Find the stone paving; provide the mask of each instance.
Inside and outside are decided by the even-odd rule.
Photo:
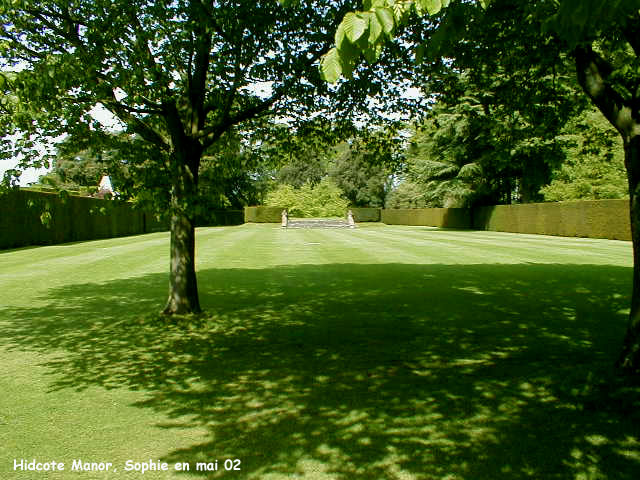
[[[332,219],[292,219],[288,221],[287,228],[349,228],[350,226],[346,220]]]

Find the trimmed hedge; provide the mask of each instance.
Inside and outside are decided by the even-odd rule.
[[[169,230],[170,219],[150,213],[144,211],[143,216],[144,223],[143,226],[143,231],[139,233],[151,233],[165,231]]]
[[[631,240],[631,235],[629,211],[629,201],[625,199],[604,200],[508,205],[475,208],[473,214],[473,227],[480,230],[501,231],[506,232],[613,239],[622,240]]]
[[[130,203],[74,196],[61,197],[60,194],[22,189],[8,192],[0,197],[0,249],[13,248],[29,245],[52,244],[165,231],[169,229],[167,219],[136,208]],[[244,223],[242,210],[213,210],[207,212],[204,226],[236,225]]]
[[[283,207],[263,206],[244,207],[244,223],[281,223],[282,219],[282,212],[285,208]]]
[[[149,229],[159,227],[157,220],[143,211],[134,209],[131,204],[81,197],[69,196],[64,198],[57,194],[40,192],[16,190],[0,196],[0,248],[4,249],[36,244],[55,244],[76,241],[123,236],[143,233]]]
[[[477,230],[497,231],[518,233],[631,240],[629,212],[629,201],[624,199],[506,205],[479,207],[472,209],[453,209],[437,208],[415,209],[384,209],[381,213],[382,223],[394,225],[415,225],[448,228],[473,228]]]
[[[402,225],[429,226],[445,228],[451,228],[466,229],[471,228],[471,210],[462,208],[427,208],[423,209],[383,209],[381,212],[381,219],[383,223],[391,225]]]
[[[224,226],[239,225],[244,223],[244,212],[241,210],[211,210],[213,211],[208,211],[205,217],[197,226]]]
[[[381,222],[392,225],[414,225],[521,233],[631,240],[628,200],[598,200],[569,202],[491,206],[472,209],[450,208],[400,209],[352,208],[355,222]],[[138,234],[168,230],[166,220],[135,208],[128,203],[72,196],[62,198],[59,194],[19,190],[0,195],[0,249],[12,248],[37,244],[52,244]],[[212,211],[207,214],[207,225],[238,225],[244,222],[257,223],[280,223],[283,207],[245,207],[244,211]]]
[[[349,208],[352,212],[355,223],[366,222],[379,222],[381,219],[381,208],[370,208],[354,207]]]

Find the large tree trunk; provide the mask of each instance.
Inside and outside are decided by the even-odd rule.
[[[197,313],[201,311],[199,300],[195,267],[195,230],[193,205],[197,194],[197,169],[201,152],[197,151],[186,152],[185,157],[177,157],[171,194],[171,224],[169,297],[163,313],[168,314],[178,314]]]
[[[624,371],[631,373],[640,373],[640,135],[636,135],[625,143],[625,163],[627,171],[629,184],[631,232],[632,237],[634,262],[633,285],[629,322],[621,354],[616,365]]]
[[[635,374],[640,373],[640,115],[637,102],[622,97],[612,85],[616,80],[612,78],[613,66],[589,46],[576,48],[575,55],[578,80],[584,91],[614,127],[618,130],[623,140],[625,152],[625,163],[628,179],[630,202],[630,218],[634,265],[632,295],[629,321],[621,354],[615,365],[623,372]],[[630,37],[635,50],[640,54],[640,48],[636,50],[634,42],[638,39],[634,36]]]
[[[176,314],[197,313],[201,311],[199,301],[196,275],[195,270],[195,230],[193,221],[183,212],[174,211],[171,216],[170,268],[169,295],[167,303],[163,313],[168,314]]]

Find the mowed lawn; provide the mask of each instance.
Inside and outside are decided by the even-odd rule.
[[[168,233],[0,252],[0,478],[56,478],[91,479],[116,478],[341,479],[462,480],[534,479],[615,480],[640,478],[640,414],[637,388],[609,378],[626,326],[632,275],[630,242],[375,225],[335,230],[285,230],[273,225],[247,225],[197,230],[198,279],[204,316],[167,320],[158,315],[167,294]],[[65,463],[64,472],[13,472],[14,460]],[[167,472],[126,472],[127,461],[167,463]],[[72,461],[113,463],[109,473],[71,471]],[[217,459],[218,471],[196,471],[197,461],[214,468]],[[188,474],[174,471],[177,462],[189,463]]]

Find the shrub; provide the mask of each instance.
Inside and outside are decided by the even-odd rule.
[[[348,208],[348,201],[343,197],[343,193],[339,188],[332,180],[325,178],[316,186],[306,183],[297,189],[289,185],[281,185],[266,196],[265,205],[270,206],[279,206],[287,208],[290,217],[322,217],[343,216]]]

